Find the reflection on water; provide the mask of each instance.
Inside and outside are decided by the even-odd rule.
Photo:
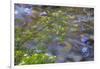
[[[92,8],[83,8],[67,7],[63,7],[43,6],[39,6],[20,4],[16,4],[15,7],[15,32],[16,30],[15,37],[15,51],[20,50],[25,48],[26,52],[27,51],[31,50],[30,51],[32,52],[31,55],[35,53],[42,53],[46,54],[50,56],[55,56],[57,57],[55,62],[59,63],[64,62],[68,62],[85,61],[89,61],[94,59],[94,37],[93,39],[94,33],[94,9]],[[22,47],[17,47],[18,45],[18,44]],[[32,50],[34,50],[34,52],[31,51]],[[55,31],[52,31],[53,30]]]

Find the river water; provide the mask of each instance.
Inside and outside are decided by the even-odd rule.
[[[67,7],[69,8],[65,7],[69,10],[66,10],[66,17],[68,17],[67,21],[68,23],[69,28],[68,26],[68,28],[67,35],[63,44],[59,43],[57,40],[58,38],[59,40],[59,38],[55,36],[54,38],[53,36],[53,42],[46,44],[47,51],[46,54],[50,54],[51,56],[55,56],[57,57],[56,61],[57,63],[61,62],[65,62],[82,61],[86,61],[93,60],[94,56],[94,45],[90,42],[92,41],[89,41],[87,45],[86,40],[90,40],[89,39],[94,40],[93,38],[94,34],[93,35],[94,31],[94,9],[92,8],[83,8]],[[43,9],[41,10],[43,11],[39,11],[38,16],[47,16],[47,13],[43,10],[45,10],[45,8],[41,6],[33,7],[35,6],[30,5],[26,6],[27,5],[15,5],[15,28],[23,27],[25,23],[31,23],[32,21],[32,19],[35,18],[36,12],[33,12],[35,7],[37,8]],[[24,46],[25,47],[31,50],[32,49],[36,49],[37,52],[41,52],[41,50],[38,50],[36,46],[37,44],[33,41],[35,40],[30,40],[32,41],[27,41],[23,44]],[[51,9],[52,7],[49,6],[48,8],[53,11],[53,9],[62,9],[58,7],[59,8],[53,7],[55,8]],[[19,20],[17,23],[16,20]],[[33,18],[31,18],[32,16]],[[46,7],[47,9],[47,6]]]

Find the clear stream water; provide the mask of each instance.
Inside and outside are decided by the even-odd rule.
[[[86,61],[91,60],[93,60],[94,56],[93,58],[94,55],[93,50],[94,52],[93,45],[92,46],[88,44],[85,43],[85,40],[87,40],[91,37],[93,37],[93,29],[94,18],[93,9],[85,8],[84,8],[80,11],[84,14],[75,14],[73,10],[73,12],[68,12],[66,16],[69,17],[68,23],[69,22],[71,28],[69,30],[69,34],[67,39],[66,37],[66,42],[68,47],[69,46],[66,50],[65,48],[67,48],[62,44],[57,43],[59,42],[54,41],[53,43],[49,44],[47,48],[48,48],[48,52],[45,54],[50,54],[52,57],[52,55],[57,56],[57,58],[56,62],[64,62],[75,61],[88,60]],[[29,16],[33,16],[34,14],[32,12],[34,8],[31,7],[33,6],[16,5],[15,8],[15,19],[17,19],[22,20],[23,24],[24,22],[28,22],[27,23],[32,21],[32,19],[26,17]],[[31,49],[37,48],[36,47],[34,41],[29,41],[31,42],[27,42],[26,41],[25,46]],[[82,34],[79,33],[82,32],[88,29],[89,29],[90,29],[90,33]],[[74,29],[72,25],[76,26],[76,27],[78,26],[79,27],[78,32],[75,32],[74,34],[75,27]],[[48,13],[44,12],[40,12],[39,15],[45,15]],[[20,23],[16,23],[15,26],[16,27],[22,26],[21,25]],[[56,40],[60,38],[55,37],[54,39]],[[37,52],[41,52],[41,50],[37,50]],[[95,40],[93,38],[91,39]]]

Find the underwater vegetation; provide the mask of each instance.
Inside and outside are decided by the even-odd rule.
[[[92,8],[78,7],[74,7],[56,6],[51,6],[39,5],[21,4],[15,4],[14,8],[15,8],[14,12],[15,30],[15,41],[14,39],[15,45],[15,50],[14,55],[15,61],[15,65],[19,65],[34,64],[40,64],[57,63],[76,62],[89,61],[93,61],[94,59],[94,9]]]

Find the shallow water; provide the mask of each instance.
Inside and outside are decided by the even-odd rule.
[[[56,11],[59,13],[55,14],[55,16],[59,16],[57,15],[59,14],[63,15],[63,13],[65,14],[66,12],[67,16],[66,14],[67,20],[66,18],[66,23],[68,23],[68,28],[66,25],[67,29],[66,32],[65,32],[67,36],[66,37],[63,43],[59,42],[59,38],[60,39],[57,35],[55,37],[55,35],[50,37],[51,39],[51,41],[49,43],[45,41],[42,42],[41,47],[45,46],[44,48],[46,48],[45,54],[46,53],[51,54],[51,56],[55,56],[57,57],[56,61],[57,63],[62,62],[82,61],[84,59],[86,61],[88,61],[87,57],[88,58],[94,58],[93,56],[94,56],[93,52],[88,52],[87,54],[87,51],[91,49],[93,50],[94,46],[93,48],[94,45],[90,45],[86,44],[83,40],[83,39],[84,38],[88,37],[89,38],[85,39],[84,40],[87,40],[91,38],[93,41],[94,39],[90,37],[92,36],[93,38],[93,31],[94,25],[93,23],[94,19],[93,12],[94,12],[92,8],[77,8],[79,11],[78,12],[75,11],[78,11],[74,8],[73,7],[71,12],[68,11],[70,10],[66,10],[64,6],[64,8],[54,8],[58,10],[59,9],[62,11],[60,12]],[[29,25],[30,29],[34,24],[35,26],[35,22],[38,22],[34,20],[37,20],[31,17],[35,16],[35,12],[34,15],[32,11],[37,10],[33,8],[35,7],[33,6],[28,7],[26,6],[17,6],[16,4],[15,11],[15,20],[18,19],[19,19],[19,22],[15,22],[15,27],[17,28],[21,27],[20,28],[24,29],[28,27],[28,23],[30,23]],[[36,48],[37,53],[38,52],[40,52],[43,50],[39,50],[38,51],[37,46],[39,43],[39,42],[33,39],[29,39],[23,43],[22,46],[28,49],[28,50],[31,49],[29,50]],[[40,9],[36,12],[38,12],[37,21],[40,18],[47,17],[51,16],[45,12],[44,14],[44,11],[48,11],[47,10],[52,13],[53,10],[49,8],[51,8],[51,7],[42,8],[38,6],[36,6]],[[89,49],[84,50],[83,48],[85,47]],[[33,20],[33,24],[31,25],[30,25],[32,22]],[[92,56],[92,57],[88,55],[92,54]],[[81,13],[78,13],[80,10]],[[84,56],[84,52],[86,53]],[[24,25],[25,23],[26,25],[26,26]],[[41,27],[43,26],[41,25],[40,25]],[[83,37],[82,37],[80,36],[85,36]],[[69,9],[71,8],[66,8]],[[62,17],[57,17],[60,18]],[[21,32],[23,32],[22,30]],[[43,46],[42,45],[43,43]]]

